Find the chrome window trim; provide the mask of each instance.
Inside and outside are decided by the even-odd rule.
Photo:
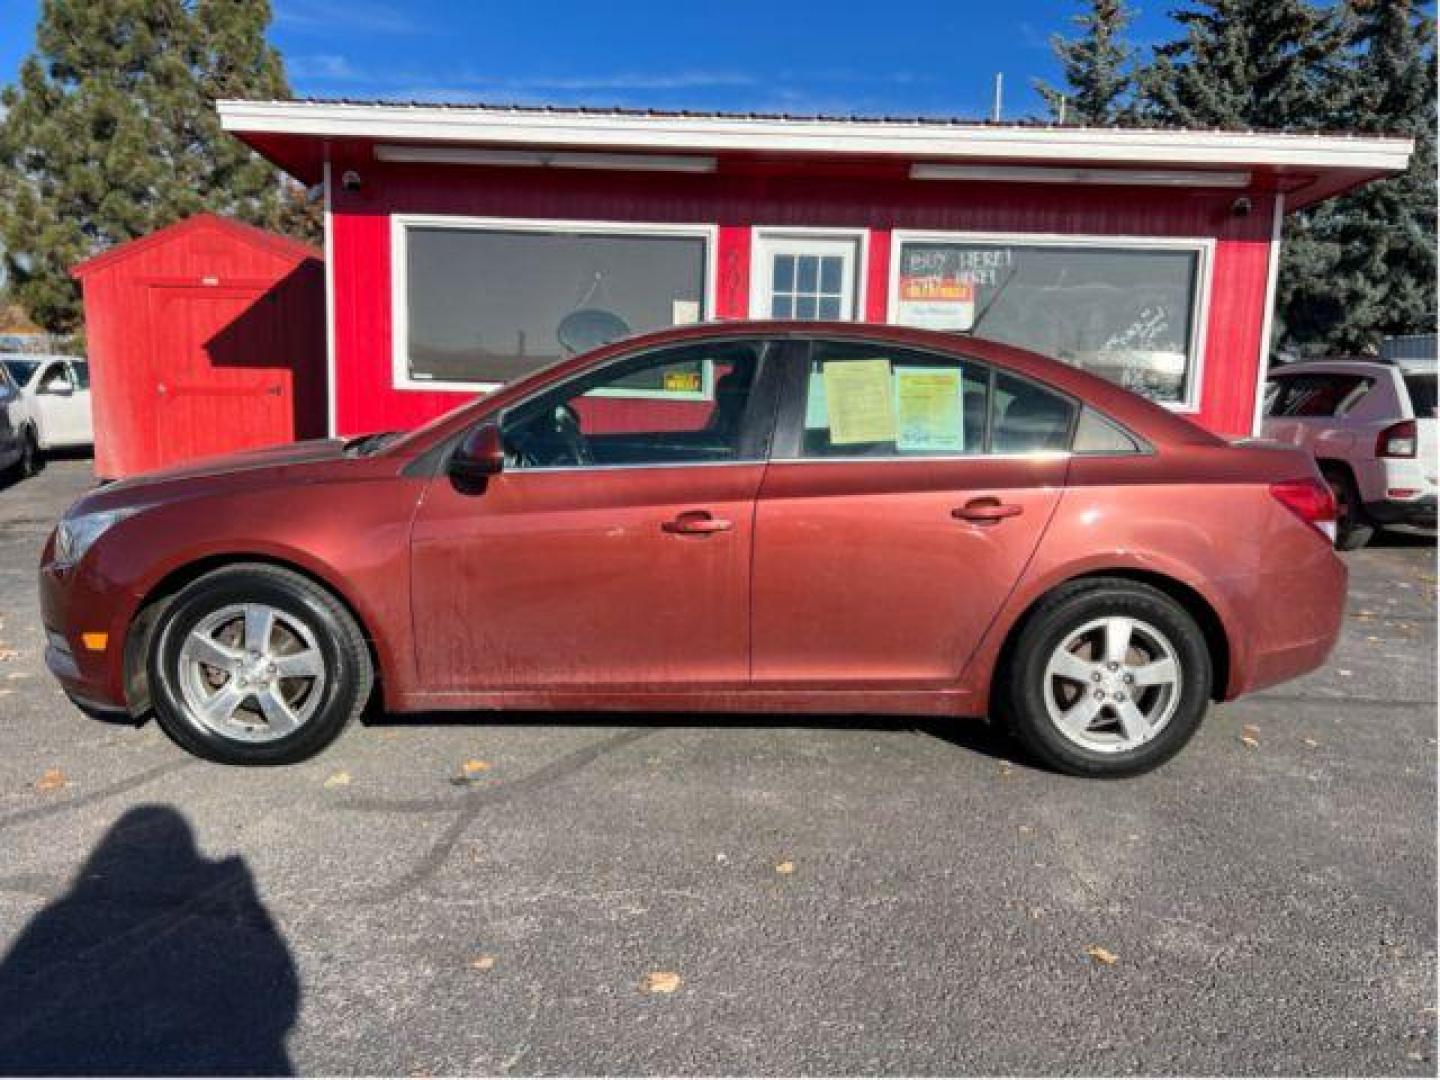
[[[508,466],[503,470],[503,474],[520,474],[582,472],[587,473],[665,469],[718,468],[725,467],[765,465],[769,463],[764,459],[751,459],[719,461],[589,465],[544,466],[540,467]]]

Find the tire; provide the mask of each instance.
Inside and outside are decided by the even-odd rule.
[[[1333,493],[1338,507],[1336,549],[1342,551],[1353,551],[1364,547],[1374,535],[1375,528],[1366,515],[1357,487],[1348,469],[1330,466],[1322,469],[1322,474]]]
[[[1207,643],[1196,621],[1170,597],[1149,585],[1116,578],[1095,578],[1060,587],[1041,601],[1024,625],[1002,672],[997,699],[1002,719],[1028,752],[1046,766],[1071,775],[1106,779],[1135,776],[1159,767],[1187,744],[1199,726],[1209,705],[1213,666]],[[1113,622],[1117,639],[1130,642],[1123,661],[1115,661],[1106,651]],[[1159,682],[1168,661],[1177,676],[1172,683]],[[1129,625],[1128,637],[1119,628]]]
[[[237,564],[208,573],[188,585],[168,604],[155,629],[146,667],[157,720],[171,739],[194,755],[223,763],[244,766],[284,765],[306,760],[327,747],[366,707],[374,681],[373,668],[363,633],[347,609],[333,595],[299,573],[265,564]]]
[[[43,460],[34,429],[30,427],[26,427],[21,439],[21,456],[14,466],[15,476],[20,479],[27,479],[36,475],[43,466]]]

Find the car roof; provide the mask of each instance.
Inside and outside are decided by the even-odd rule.
[[[1047,384],[1090,405],[1155,444],[1222,445],[1224,440],[1169,410],[1107,380],[1060,361],[1010,345],[978,337],[884,324],[844,321],[735,320],[703,322],[626,337],[503,386],[455,415],[455,420],[421,430],[442,437],[468,425],[475,409],[504,408],[549,384],[559,382],[590,367],[638,350],[737,337],[845,339],[948,353],[986,363]],[[397,441],[396,449],[409,442],[408,438]]]

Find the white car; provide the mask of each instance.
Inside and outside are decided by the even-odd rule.
[[[1364,545],[1378,526],[1415,526],[1433,530],[1436,525],[1437,485],[1437,385],[1435,364],[1336,359],[1288,364],[1270,371],[1265,393],[1263,436],[1310,449],[1335,493],[1340,510],[1336,547],[1349,551]]]
[[[89,365],[84,360],[72,357],[32,354],[2,354],[0,361],[25,399],[33,426],[36,448],[40,452],[93,445]]]
[[[39,458],[38,442],[29,403],[9,373],[4,364],[0,364],[0,476],[24,478],[33,475],[38,468]]]

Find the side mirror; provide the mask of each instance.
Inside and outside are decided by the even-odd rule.
[[[498,425],[487,423],[469,432],[450,457],[448,468],[449,475],[456,481],[468,486],[482,486],[488,478],[502,472],[504,467],[504,448]]]
[[[48,395],[61,396],[69,396],[73,394],[74,388],[71,382],[64,378],[59,378],[50,381],[40,388],[40,393]]]

